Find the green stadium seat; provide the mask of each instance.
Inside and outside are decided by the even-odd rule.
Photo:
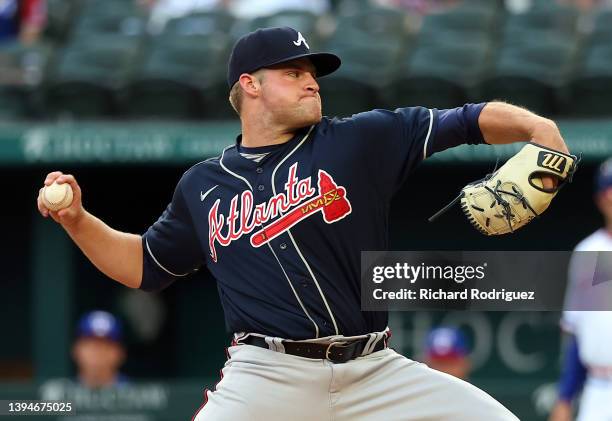
[[[119,98],[129,78],[139,50],[139,43],[131,37],[111,36],[102,36],[95,38],[90,38],[87,44],[83,43],[70,44],[59,53],[54,67],[50,74],[46,95],[46,108],[53,115],[68,115],[78,118],[92,118],[116,115],[119,107]]]
[[[532,45],[505,46],[500,52],[495,64],[494,72],[491,76],[482,82],[481,88],[484,99],[501,99],[524,106],[536,112],[547,115],[556,114],[559,109],[560,90],[565,84],[570,73],[576,51],[576,43],[567,43],[563,40],[554,41],[546,39],[544,40],[533,40]]]
[[[129,0],[106,0],[102,1],[98,0],[75,0],[79,3],[80,11],[80,16],[104,16],[108,14],[122,14],[126,16],[140,15],[144,13],[144,9],[139,5],[137,1]]]
[[[47,22],[44,31],[44,36],[52,41],[63,42],[66,40],[73,23],[73,19],[76,13],[76,6],[75,1],[67,0],[47,0]]]
[[[235,22],[235,18],[225,10],[215,10],[213,11],[193,13],[183,17],[171,19],[166,24],[162,36],[206,36],[214,34],[229,34]]]
[[[579,15],[578,11],[572,7],[551,6],[547,7],[541,7],[535,7],[523,14],[509,15],[505,23],[503,31],[503,44],[507,46],[511,45],[528,44],[544,39],[554,40],[556,38],[576,38],[577,22]]]
[[[608,44],[612,42],[612,9],[606,9],[599,11],[594,19],[594,23],[592,32],[589,37],[589,44]]]
[[[612,45],[607,44],[605,45],[594,45],[586,52],[581,63],[569,84],[569,94],[570,98],[565,108],[566,112],[572,115],[584,117],[589,116],[593,116],[600,117],[605,116],[609,117],[612,116],[612,111],[609,100],[612,96]]]
[[[46,45],[25,46],[16,42],[0,44],[0,119],[36,117],[41,113],[39,89],[44,82],[44,77],[51,54],[51,48]]]
[[[225,108],[218,105],[219,101],[227,102],[228,89],[225,81],[226,65],[230,41],[228,37],[217,34],[207,36],[189,36],[163,37],[153,43],[140,66],[134,79],[130,84],[127,112],[132,117],[195,118],[209,116],[218,116],[220,110],[230,113],[229,105]],[[218,98],[222,91],[223,98]]]
[[[368,110],[378,105],[377,90],[390,80],[395,69],[398,58],[402,50],[402,45],[400,41],[394,43],[385,41],[375,41],[371,40],[367,43],[356,43],[328,49],[341,56],[342,62],[341,68],[335,73],[319,80],[323,102],[323,112],[329,116],[345,116]]]
[[[398,74],[390,85],[383,90],[386,108],[394,108],[415,105],[421,105],[433,108],[451,108],[467,103],[474,95],[473,90],[486,70],[489,59],[489,45],[480,43],[474,44],[467,44],[459,40],[452,44],[448,43],[439,45],[420,46],[404,59],[399,68]]]
[[[366,10],[362,10],[352,15],[344,16],[338,16],[337,21],[337,26],[332,36],[337,40],[343,38],[348,43],[361,42],[361,39],[365,37],[379,41],[386,40],[404,40],[410,37],[410,16],[394,9],[382,8],[373,8]]]
[[[486,6],[480,6],[475,3],[470,3],[465,5],[454,8],[444,12],[428,15],[424,17],[419,36],[421,42],[436,43],[436,39],[461,38],[469,38],[485,36],[491,38],[496,31],[499,14],[497,8]]]
[[[101,35],[114,35],[138,38],[144,36],[146,32],[146,22],[144,16],[137,14],[127,14],[123,11],[119,9],[110,9],[101,14],[82,14],[76,21],[71,37],[72,42],[88,42],[89,37],[97,37]]]
[[[318,28],[318,24],[320,16],[307,11],[297,10],[284,10],[269,16],[264,16],[249,20],[239,21],[233,29],[233,33],[236,38],[243,34],[260,28],[269,27],[280,27],[289,26],[303,33],[307,40],[311,48],[317,48],[321,41]]]

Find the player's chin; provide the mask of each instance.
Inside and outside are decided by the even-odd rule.
[[[320,107],[308,107],[308,108],[300,110],[297,120],[298,125],[302,127],[311,125],[316,124],[320,122],[322,118],[322,113]]]

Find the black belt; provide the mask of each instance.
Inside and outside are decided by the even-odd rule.
[[[361,356],[364,348],[368,342],[369,338],[355,340],[334,342],[325,344],[306,342],[301,342],[283,341],[282,344],[286,354],[315,359],[326,359],[334,363],[344,363]],[[256,336],[249,336],[238,341],[240,343],[270,349],[264,338]],[[382,337],[376,344],[370,352],[371,353],[379,351],[386,348],[386,337]]]

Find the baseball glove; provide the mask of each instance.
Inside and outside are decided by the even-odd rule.
[[[561,187],[571,181],[580,159],[573,155],[568,155],[533,143],[529,143],[497,170],[480,180],[468,184],[452,202],[429,219],[431,222],[460,200],[463,211],[475,228],[486,235],[502,235],[519,229],[544,212]],[[544,175],[556,176],[558,180],[556,188],[545,189],[540,177]]]

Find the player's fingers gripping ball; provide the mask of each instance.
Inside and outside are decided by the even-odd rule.
[[[41,195],[41,199],[46,208],[52,211],[58,211],[68,207],[71,205],[73,198],[73,192],[71,187],[68,183],[58,184],[57,182],[53,182],[52,184],[43,188]]]
[[[496,171],[482,179],[469,184],[463,188],[460,194],[452,203],[430,219],[432,220],[459,200],[463,211],[476,229],[487,235],[499,235],[511,232],[522,227],[545,211],[562,186],[571,181],[579,160],[576,156],[564,154],[530,142]],[[542,176],[555,176],[558,180],[557,186],[550,189],[543,187]]]

